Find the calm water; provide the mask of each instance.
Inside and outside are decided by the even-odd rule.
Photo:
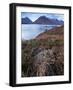
[[[51,29],[57,26],[55,25],[45,25],[31,24],[26,25],[28,24],[22,24],[21,29],[22,27],[22,40],[28,40],[36,38],[36,36],[40,35],[39,34]]]

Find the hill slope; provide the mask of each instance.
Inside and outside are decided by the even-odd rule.
[[[42,33],[35,38],[39,40],[42,39],[48,39],[59,40],[63,40],[64,36],[63,34],[64,32],[64,26],[60,26],[62,27],[57,27],[53,29],[47,31],[43,33]]]

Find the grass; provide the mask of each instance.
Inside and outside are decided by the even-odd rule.
[[[53,46],[57,45],[55,46],[59,45],[63,45],[64,41],[62,40],[28,40],[26,41],[22,41],[22,48],[27,47],[28,47],[27,52],[28,50],[28,49],[37,47],[42,46],[48,46],[48,47],[52,45]],[[25,48],[25,50],[26,50],[26,49]]]

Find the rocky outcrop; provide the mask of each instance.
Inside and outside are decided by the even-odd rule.
[[[22,45],[22,77],[27,77],[42,76],[51,76],[64,75],[64,26],[60,26],[62,27],[58,27],[43,33],[36,37],[36,39],[28,41],[23,42]]]
[[[40,52],[35,56],[34,57],[34,63],[33,61],[34,68],[38,69],[36,71],[36,76],[41,76],[50,75],[54,75],[53,69],[52,68],[50,64],[53,64],[55,60],[52,50],[48,49],[49,50],[44,50]],[[33,71],[34,71],[34,70],[33,69]]]
[[[64,47],[54,47],[51,49],[44,49],[40,48],[40,50],[38,49],[35,51],[33,51],[36,49],[33,50],[32,54],[35,52],[36,52],[37,53],[33,55],[33,60],[31,64],[28,69],[27,75],[30,77],[31,76],[50,76],[59,75],[63,75],[64,73],[64,56],[63,51],[64,53],[63,48]]]

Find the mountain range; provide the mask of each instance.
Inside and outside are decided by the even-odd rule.
[[[40,16],[38,19],[33,22],[27,17],[23,18],[22,18],[21,22],[22,20],[22,24],[43,24],[56,25],[63,25],[64,23],[62,20],[54,19],[47,18],[46,16]]]

